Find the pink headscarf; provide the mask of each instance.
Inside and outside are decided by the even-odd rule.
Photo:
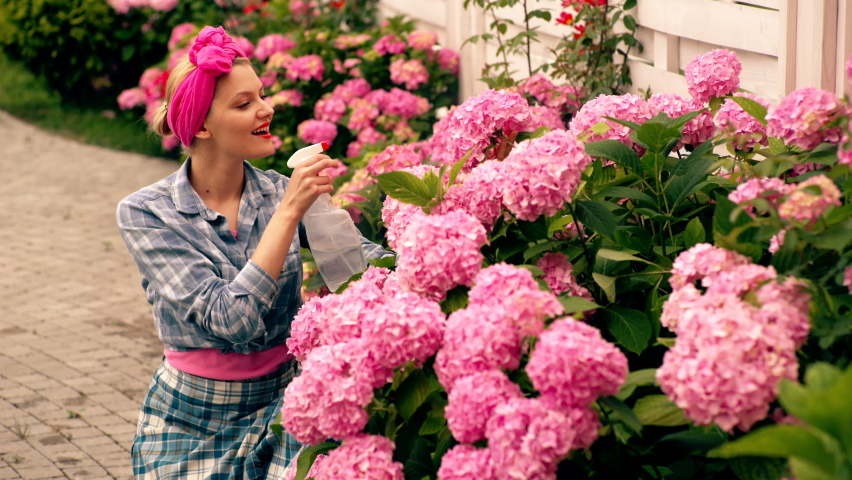
[[[205,26],[198,35],[188,54],[190,62],[198,67],[189,74],[178,87],[168,108],[167,122],[170,129],[185,146],[190,146],[197,132],[201,129],[213,99],[216,80],[221,74],[230,72],[235,58],[244,56],[244,52],[222,27]]]

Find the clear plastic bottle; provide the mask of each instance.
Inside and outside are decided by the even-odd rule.
[[[353,275],[362,272],[367,268],[362,249],[360,235],[348,212],[334,207],[330,194],[320,194],[314,203],[307,211],[303,219],[311,251],[323,280],[330,290],[334,292]],[[319,153],[328,148],[328,144],[324,142],[303,148],[293,154],[287,163],[288,167],[293,168],[306,158]]]

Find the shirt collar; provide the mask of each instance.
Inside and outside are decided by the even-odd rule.
[[[191,167],[191,156],[184,163],[177,172],[173,186],[173,200],[178,211],[187,214],[201,214],[203,218],[210,220],[215,218],[217,214],[206,206],[192,187],[189,180],[189,171]],[[259,174],[259,170],[246,161],[244,162],[246,185],[242,194],[254,208],[259,208],[263,201],[263,196],[273,193],[275,188],[271,180],[265,175]]]

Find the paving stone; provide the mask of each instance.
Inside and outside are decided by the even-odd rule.
[[[0,480],[13,480],[22,478],[18,474],[13,468],[0,466]]]
[[[40,480],[63,476],[63,472],[55,466],[52,465],[43,467],[22,469],[15,469],[20,477],[25,480]]]

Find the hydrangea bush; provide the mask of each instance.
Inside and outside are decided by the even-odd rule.
[[[312,297],[297,315],[288,347],[304,362],[302,375],[286,389],[282,427],[307,444],[290,470],[292,478],[521,479],[602,478],[671,479],[852,479],[852,367],[852,227],[849,101],[820,90],[798,89],[776,105],[738,90],[740,65],[733,52],[715,51],[691,61],[686,78],[692,98],[659,93],[647,101],[633,95],[603,95],[583,105],[568,124],[543,125],[534,112],[535,79],[528,90],[490,90],[461,104],[434,125],[433,137],[384,150],[350,179],[358,189],[343,189],[338,195],[360,195],[350,213],[380,218],[380,232],[397,257],[381,259],[336,292]],[[403,48],[389,39],[383,49]]]

